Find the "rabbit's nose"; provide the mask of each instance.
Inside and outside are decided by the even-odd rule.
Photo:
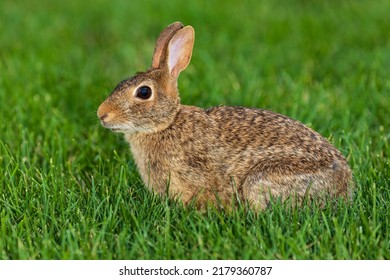
[[[106,120],[106,122],[109,115],[109,108],[106,104],[105,102],[103,103],[99,106],[99,107],[97,111],[97,115],[99,119],[103,122]]]
[[[99,116],[100,120],[103,121],[108,117],[108,113],[106,113],[101,116]]]

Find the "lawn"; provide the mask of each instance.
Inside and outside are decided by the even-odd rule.
[[[168,1],[76,1],[21,1],[3,0],[0,4],[0,259],[390,259],[390,79],[389,1],[299,1]],[[121,80],[149,67],[155,41],[160,31],[170,23],[178,20],[195,27],[196,39],[192,62],[179,81],[182,103],[206,108],[217,105],[238,105],[270,109],[297,119],[323,134],[348,158],[357,186],[352,204],[346,204],[341,201],[321,209],[309,204],[297,207],[277,202],[264,212],[256,213],[242,206],[228,213],[211,209],[202,214],[192,207],[185,208],[179,202],[160,198],[144,188],[124,138],[101,127],[96,116],[97,107]]]

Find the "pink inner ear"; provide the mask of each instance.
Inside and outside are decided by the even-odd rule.
[[[179,62],[180,59],[183,54],[183,49],[182,42],[183,44],[184,37],[181,37],[172,41],[171,42],[169,46],[169,55],[168,64],[169,70],[172,74],[174,68],[176,67]]]

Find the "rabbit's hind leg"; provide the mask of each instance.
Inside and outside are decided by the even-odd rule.
[[[293,203],[302,202],[306,197],[313,198],[313,196],[318,196],[318,200],[321,201],[320,196],[329,193],[330,186],[327,181],[326,172],[311,173],[303,174],[284,174],[281,172],[268,173],[264,172],[253,172],[247,175],[241,186],[243,199],[249,202],[255,209],[262,210],[268,207],[272,199],[281,200],[282,202],[291,197]]]

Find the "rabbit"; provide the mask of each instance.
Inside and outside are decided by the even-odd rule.
[[[174,22],[161,32],[156,43],[151,65],[149,69],[119,83],[113,91],[98,108],[97,115],[103,127],[123,134],[130,147],[136,165],[146,187],[159,194],[179,199],[186,205],[194,201],[200,209],[208,205],[229,209],[234,208],[237,202],[244,202],[255,209],[262,210],[266,209],[274,198],[283,201],[292,196],[301,201],[307,197],[311,200],[323,201],[324,197],[349,198],[354,185],[351,171],[344,156],[322,136],[300,122],[272,111],[252,108],[220,106],[205,109],[181,104],[178,87],[178,75],[187,67],[191,59],[195,33],[193,27]]]

